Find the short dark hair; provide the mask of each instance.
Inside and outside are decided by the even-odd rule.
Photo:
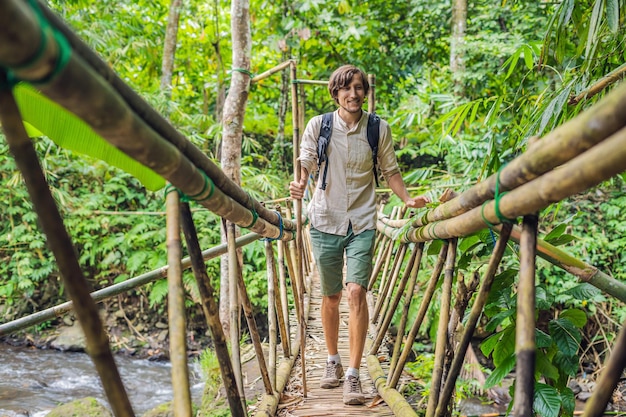
[[[338,92],[340,89],[349,85],[352,81],[355,74],[360,74],[362,79],[365,95],[367,95],[369,90],[369,84],[366,73],[359,68],[353,65],[343,65],[334,71],[331,76],[328,85],[328,89],[331,96],[337,102]]]

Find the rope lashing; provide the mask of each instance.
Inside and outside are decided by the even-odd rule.
[[[254,225],[258,219],[258,214],[254,206],[254,204],[252,196],[248,193],[247,192],[249,199],[249,204],[251,208],[250,210],[252,214],[252,222],[248,225],[243,227],[248,229],[254,226]]]
[[[187,203],[192,201],[201,202],[205,201],[209,199],[213,196],[215,190],[215,186],[213,182],[204,171],[200,171],[203,177],[204,181],[203,187],[201,191],[193,195],[188,195],[184,194],[181,190],[177,188],[172,184],[167,184],[165,188],[165,196],[167,196],[170,192],[175,191],[179,194],[180,200]],[[197,199],[206,193],[207,189],[209,189],[209,192],[207,196],[201,199]]]
[[[71,47],[64,35],[50,25],[43,15],[38,5],[36,0],[29,0],[29,4],[33,10],[40,26],[41,30],[41,42],[35,54],[27,61],[17,66],[13,66],[12,69],[7,71],[7,77],[9,85],[13,86],[22,81],[26,81],[32,84],[44,84],[50,81],[60,73],[66,66],[70,59],[72,51]],[[35,80],[21,80],[14,72],[27,69],[37,66],[44,56],[47,45],[48,37],[50,32],[57,43],[59,49],[57,58],[54,67],[51,72],[39,79]],[[4,64],[0,64],[1,66],[8,67]]]
[[[495,208],[494,206],[495,215],[497,216],[501,223],[515,223],[517,219],[510,219],[504,216],[501,212],[499,207],[500,201],[503,196],[507,194],[507,192],[499,193],[500,183],[500,174],[505,165],[503,165],[497,172],[495,188],[494,196]]]
[[[274,241],[283,239],[284,231],[283,219],[280,212],[277,210],[274,212],[277,214],[279,222],[279,236],[275,238],[267,237],[263,240],[268,241]]]
[[[247,75],[251,78],[255,77],[254,76],[254,74],[250,71],[248,69],[242,68],[233,68],[229,71],[232,72],[238,72]]]

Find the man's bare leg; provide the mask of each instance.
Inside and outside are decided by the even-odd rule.
[[[349,308],[350,312],[348,325],[349,329],[350,367],[356,369],[360,368],[369,321],[369,315],[366,298],[366,289],[358,284],[354,283],[348,283],[347,286]]]
[[[343,368],[338,353],[339,322],[340,322],[339,306],[342,294],[340,292],[331,296],[324,296],[322,300],[322,309],[321,314],[325,340],[329,357],[324,375],[320,381],[321,388],[334,388],[340,385],[340,380],[344,375]],[[337,360],[331,360],[330,356],[337,357]]]

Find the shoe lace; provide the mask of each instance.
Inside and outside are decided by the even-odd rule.
[[[349,386],[349,392],[352,393],[358,393],[359,391],[359,379],[358,379],[354,377],[350,377],[346,379]]]
[[[332,362],[327,362],[326,367],[325,373],[325,377],[328,378],[336,377],[336,371],[337,365],[336,363],[331,361]]]

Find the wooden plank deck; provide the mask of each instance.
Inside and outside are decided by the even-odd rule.
[[[343,404],[343,384],[334,389],[320,389],[320,380],[324,371],[327,357],[327,353],[324,341],[321,319],[321,297],[317,272],[312,274],[310,310],[308,321],[305,361],[307,390],[307,398],[302,397],[302,370],[299,358],[291,373],[290,380],[278,406],[278,416],[294,416],[304,417],[325,416],[394,416],[390,409],[383,401],[372,401],[377,398],[377,393],[368,373],[366,360],[362,357],[360,372],[362,387],[366,400],[366,404],[358,406]],[[339,351],[345,371],[349,362],[348,345],[348,313],[347,296],[344,292],[340,306],[340,318]],[[385,370],[386,363],[382,365]]]

